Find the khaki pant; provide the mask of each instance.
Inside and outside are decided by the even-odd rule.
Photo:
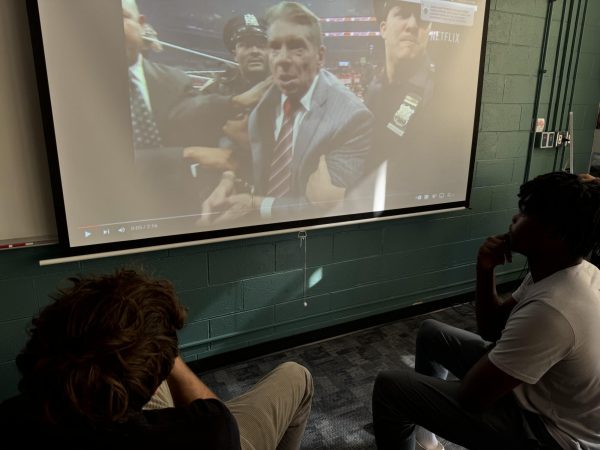
[[[225,403],[237,422],[240,434],[241,448],[245,450],[295,450],[299,449],[310,411],[314,388],[311,374],[307,369],[297,363],[287,362],[278,366],[264,377],[252,388],[245,393]],[[147,409],[155,409],[175,406],[167,383],[163,382],[155,394],[145,407]]]

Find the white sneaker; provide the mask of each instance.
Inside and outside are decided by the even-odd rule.
[[[437,446],[433,449],[428,449],[421,444],[418,440],[415,440],[415,450],[444,450],[444,447],[442,443],[438,440],[437,442]]]

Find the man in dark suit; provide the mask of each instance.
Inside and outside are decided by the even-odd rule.
[[[183,122],[174,118],[175,111],[182,103],[198,94],[194,88],[191,79],[183,72],[177,69],[153,62],[144,57],[143,53],[148,46],[144,39],[146,23],[145,18],[139,11],[135,0],[122,0],[122,4],[126,52],[129,69],[131,112],[135,148],[150,148],[162,146],[179,146],[192,144],[196,136],[182,126],[177,125]]]
[[[244,107],[249,98],[255,98],[254,103],[261,97],[262,91],[253,95],[240,95],[234,99],[230,96],[206,94],[195,88],[190,77],[181,70],[151,61],[145,56],[149,48],[156,43],[155,36],[147,36],[149,27],[135,0],[122,0],[126,55],[129,66],[130,98],[135,168],[140,191],[148,192],[149,201],[140,202],[139,215],[151,214],[156,217],[199,213],[202,202],[219,181],[221,171],[234,168],[231,149],[217,148],[222,135],[221,126]],[[198,165],[209,170],[199,171]]]
[[[198,184],[190,171],[191,163],[183,154],[185,146],[192,145],[203,137],[197,134],[198,127],[190,126],[194,118],[190,103],[200,96],[188,76],[180,70],[150,61],[144,55],[151,46],[145,38],[148,25],[139,10],[135,0],[122,0],[122,6],[126,56],[128,64],[134,168],[131,184],[145,195],[131,211],[134,217],[166,217],[183,213],[192,213],[197,210],[200,200],[198,192],[211,190],[203,184],[214,185],[214,180],[204,180]]]
[[[146,179],[160,179],[163,186],[159,195],[168,197],[179,196],[178,202],[169,201],[162,203],[178,204],[185,208],[187,213],[199,212],[201,202],[217,183],[223,171],[237,168],[239,159],[232,149],[233,145],[224,145],[223,137],[231,135],[234,139],[227,139],[227,143],[235,142],[236,123],[233,119],[254,107],[271,83],[266,78],[266,59],[264,47],[266,43],[266,32],[263,23],[250,14],[232,18],[224,34],[228,46],[234,45],[234,56],[239,65],[234,71],[240,74],[238,83],[227,83],[228,89],[222,88],[225,83],[218,82],[205,89],[198,89],[193,86],[191,78],[181,70],[154,62],[146,57],[149,47],[160,45],[145,18],[140,12],[135,0],[122,0],[126,52],[129,68],[131,116],[136,167]],[[198,188],[207,193],[198,195]]]
[[[363,175],[366,157],[371,144],[373,117],[361,101],[330,73],[322,68],[326,49],[322,46],[319,19],[303,5],[293,2],[282,2],[269,9],[266,16],[268,24],[269,61],[274,85],[266,93],[249,117],[249,130],[252,158],[252,176],[246,185],[251,185],[250,192],[240,192],[233,173],[226,172],[221,183],[205,203],[203,208],[204,220],[209,223],[214,220],[232,220],[257,211],[263,220],[285,216],[286,219],[304,217],[308,214],[315,217],[323,213],[323,206],[330,208],[340,204],[350,190],[357,186]],[[312,181],[320,186],[315,191],[328,193],[317,198],[306,195]]]

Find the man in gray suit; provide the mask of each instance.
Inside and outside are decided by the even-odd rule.
[[[360,100],[329,72],[322,68],[325,54],[318,18],[303,5],[293,2],[282,2],[267,10],[269,59],[274,84],[267,92],[250,115],[249,126],[252,160],[252,166],[244,184],[239,182],[238,174],[228,171],[224,173],[221,183],[203,205],[204,220],[208,223],[218,220],[231,220],[250,213],[259,213],[262,219],[315,217],[322,212],[321,208],[336,205],[357,185],[363,176],[366,158],[371,144],[373,116]]]

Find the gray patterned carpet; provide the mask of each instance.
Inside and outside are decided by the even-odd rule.
[[[315,394],[311,413],[302,445],[302,450],[320,450],[349,449],[360,450],[375,449],[374,437],[371,433],[371,391],[376,374],[382,370],[414,365],[414,350],[416,331],[422,320],[429,317],[473,331],[475,324],[473,305],[467,303],[442,310],[410,318],[276,353],[204,373],[199,374],[206,384],[225,400],[235,397],[250,387],[264,374],[282,362],[292,360],[304,365],[311,371],[315,382]],[[442,440],[447,450],[457,450],[463,448]]]

